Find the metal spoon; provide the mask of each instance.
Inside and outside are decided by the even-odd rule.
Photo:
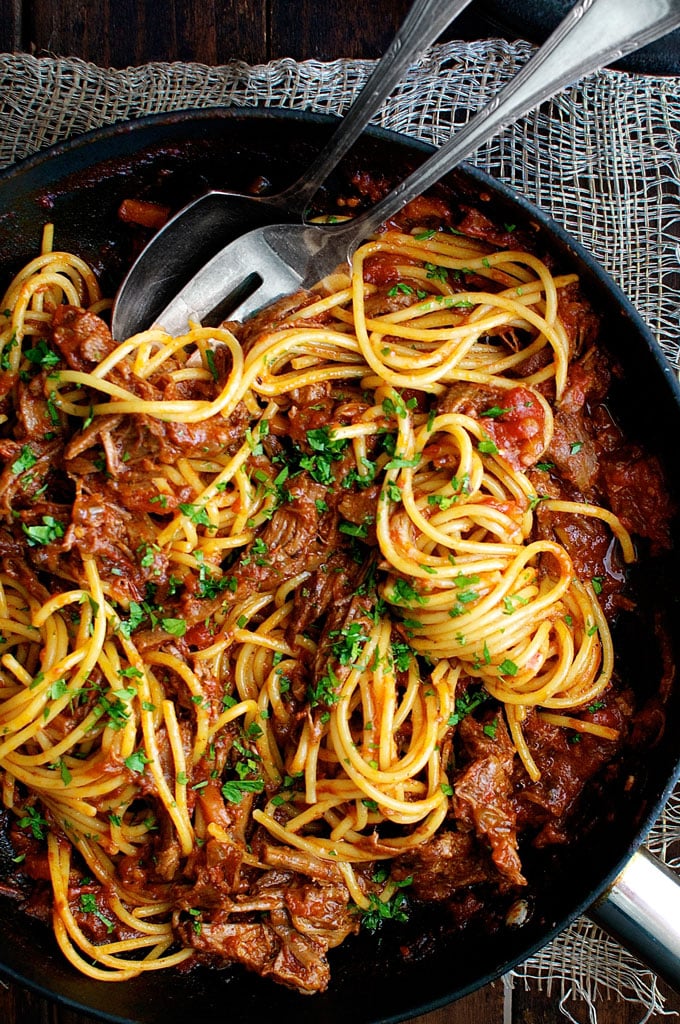
[[[415,0],[402,26],[352,106],[342,119],[330,141],[301,179],[278,195],[259,197],[232,192],[212,190],[184,207],[154,236],[134,263],[123,282],[115,299],[112,316],[112,330],[115,338],[122,339],[147,326],[182,284],[224,244],[255,227],[276,222],[301,220],[313,196],[380,108],[416,57],[430,46],[471,0]]]
[[[489,138],[568,84],[680,26],[680,0],[580,0],[555,31],[515,77],[443,147],[369,211],[342,225],[269,225],[250,232],[225,247],[189,283],[157,318],[156,323],[174,335],[187,330],[189,321],[203,321],[219,307],[222,317],[244,318],[270,302],[301,287],[309,287],[350,258],[361,242],[414,198],[424,192]]]

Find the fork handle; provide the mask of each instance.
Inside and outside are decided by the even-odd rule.
[[[580,0],[545,43],[512,80],[456,134],[419,168],[372,208],[349,223],[333,230],[342,231],[350,246],[350,255],[363,238],[375,231],[408,202],[422,193],[501,130],[571,83],[665,34],[680,25],[680,0]]]
[[[344,116],[329,142],[300,180],[275,197],[269,197],[269,202],[290,213],[304,215],[311,199],[363,131],[402,78],[405,71],[421,52],[428,48],[468,4],[471,0],[415,0],[399,30],[360,93]]]

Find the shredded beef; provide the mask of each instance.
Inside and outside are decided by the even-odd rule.
[[[586,714],[594,723],[619,730],[620,738],[616,742],[585,733],[579,735],[579,742],[573,742],[573,734],[551,724],[534,711],[530,712],[524,724],[524,733],[542,777],[530,786],[516,777],[512,800],[521,829],[531,827],[535,834],[533,842],[537,846],[567,842],[570,834],[570,814],[583,791],[584,784],[598,773],[606,763],[611,761],[617,749],[624,740],[633,709],[630,702],[630,695],[620,694],[597,702],[600,706]]]
[[[657,550],[668,550],[671,545],[671,524],[674,512],[667,499],[662,470],[658,460],[637,447],[627,446],[602,460],[603,483],[612,511],[619,516],[626,528],[633,533],[650,539]]]
[[[398,858],[392,870],[393,877],[401,881],[412,877],[414,893],[423,900],[446,900],[462,889],[489,881],[498,874],[471,832],[443,831],[426,842]]]
[[[490,843],[492,859],[501,875],[512,885],[525,885],[518,853],[518,832],[515,811],[511,800],[515,751],[502,719],[498,716],[483,723],[468,715],[460,724],[459,731],[465,751],[471,762],[456,779],[454,785],[454,812],[461,825],[474,828],[478,837]]]
[[[204,954],[217,955],[220,960],[241,965],[304,993],[322,992],[328,987],[330,972],[326,954],[329,948],[340,943],[356,926],[347,915],[347,900],[340,898],[338,888],[314,890],[309,886],[298,892],[294,890],[280,894],[281,906],[270,911],[267,922],[235,922],[229,910],[217,911],[210,916],[202,913],[199,927],[190,919],[177,924],[177,931],[183,942]]]
[[[74,370],[87,371],[102,360],[115,349],[116,345],[106,324],[97,315],[82,309],[61,304],[54,312],[52,323],[52,340],[68,365]]]

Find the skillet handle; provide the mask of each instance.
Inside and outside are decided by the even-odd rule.
[[[647,850],[642,849],[634,854],[610,889],[588,912],[592,920],[620,941],[622,945],[636,955],[675,990],[680,992],[680,877]]]

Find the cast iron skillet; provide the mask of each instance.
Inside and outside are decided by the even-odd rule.
[[[404,1019],[440,1006],[498,977],[542,946],[598,899],[643,840],[680,774],[680,746],[673,740],[680,730],[680,687],[669,702],[667,729],[653,750],[631,755],[621,777],[587,805],[587,827],[580,840],[562,849],[523,853],[524,864],[531,883],[530,916],[522,927],[491,930],[483,922],[458,935],[439,910],[415,917],[406,925],[384,927],[380,936],[360,935],[331,954],[332,983],[327,994],[304,997],[249,974],[200,968],[187,973],[163,971],[117,985],[95,982],[76,974],[58,951],[50,929],[24,915],[10,900],[0,900],[0,971],[48,997],[113,1022],[183,1024],[198,1013],[205,1021],[227,1018],[235,1024],[294,1019],[299,1024],[373,1024]],[[36,253],[42,226],[47,219],[56,224],[56,247],[77,252],[100,272],[104,290],[111,293],[130,259],[129,232],[118,223],[115,211],[125,196],[148,197],[177,207],[208,187],[246,188],[262,174],[278,189],[295,180],[332,131],[332,119],[286,111],[229,109],[160,115],[94,132],[33,158],[0,175],[0,289],[13,272]],[[549,218],[516,194],[469,167],[449,179],[455,191],[475,197],[503,223],[512,222],[536,234],[539,249],[552,251],[561,266],[577,270],[594,305],[604,313],[607,339],[625,367],[619,405],[627,431],[666,461],[678,505],[677,440],[680,435],[680,391],[675,376],[634,309],[599,266]],[[662,562],[645,556],[636,572],[650,621],[656,611],[666,615],[675,664],[680,663],[679,556],[677,550]],[[402,175],[430,153],[427,146],[375,129],[364,135],[344,165]],[[660,660],[649,625],[624,622],[616,635],[622,672],[644,693],[654,693],[660,677]]]

